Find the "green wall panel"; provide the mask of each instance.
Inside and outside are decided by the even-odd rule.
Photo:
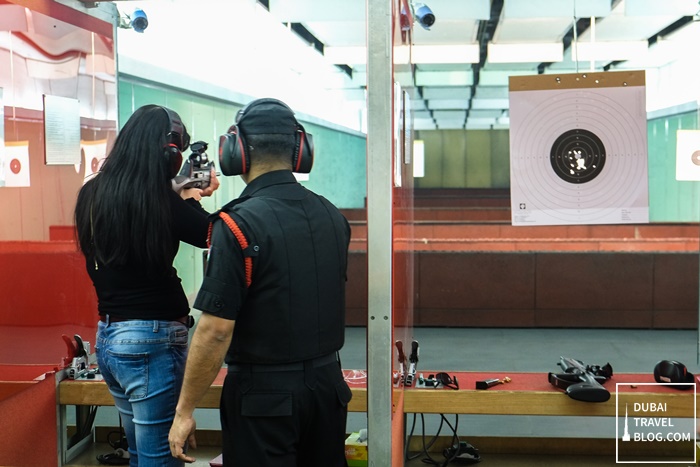
[[[171,106],[173,104],[167,103],[167,91],[163,89],[155,89],[151,87],[139,86],[134,86],[132,91],[133,95],[132,102],[132,111],[146,104],[154,104]],[[122,100],[120,96],[118,100]]]
[[[442,183],[442,187],[447,188],[459,188],[465,186],[466,180],[467,164],[466,137],[465,132],[458,130],[445,130],[442,134],[442,145],[444,158],[441,168],[440,166]]]
[[[344,208],[361,208],[365,206],[366,188],[366,138],[364,137],[316,125],[304,123],[305,130],[313,135],[313,139],[315,150],[314,166],[308,181],[302,182],[306,187],[324,196],[337,206]]]
[[[697,222],[700,218],[700,182],[676,181],[676,134],[678,130],[694,130],[699,128],[698,112],[688,112],[680,114],[649,120],[648,126],[649,182],[650,222]]]
[[[187,126],[191,136],[191,141],[197,141],[201,140],[206,142],[209,146],[208,150],[212,155],[216,155],[216,145],[218,141],[218,136],[215,119],[215,110],[213,105],[199,101],[191,101],[191,108],[190,117],[188,120]]]
[[[423,130],[416,132],[416,139],[423,140],[425,148],[425,176],[415,181],[415,188],[509,188],[509,134],[507,130]]]
[[[505,130],[493,130],[491,141],[491,174],[492,188],[510,188],[510,163],[509,156],[510,146],[509,131]]]
[[[467,167],[466,174],[466,186],[477,188],[489,188],[493,186],[491,167],[492,152],[491,135],[491,130],[473,130],[475,131],[464,132],[466,141],[466,154]]]
[[[435,131],[418,131],[416,134],[416,139],[424,141],[424,177],[416,179],[416,188],[438,188],[443,186],[442,172],[443,160],[443,141],[441,132]]]
[[[133,87],[130,83],[126,83],[122,81],[118,81],[118,98],[117,102],[118,114],[118,126],[121,128],[133,112]]]

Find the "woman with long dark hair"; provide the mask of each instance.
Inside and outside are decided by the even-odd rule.
[[[75,213],[78,243],[97,294],[99,318],[95,349],[98,364],[122,418],[132,467],[165,466],[181,466],[181,462],[171,457],[167,438],[183,377],[190,323],[189,304],[173,263],[181,241],[205,249],[209,225],[208,214],[197,201],[203,196],[210,196],[220,185],[212,169],[210,186],[203,190],[192,188],[174,191],[172,181],[182,162],[182,153],[189,146],[189,135],[176,112],[161,106],[147,105],[136,110],[119,133],[112,149],[98,173],[83,186],[78,196]]]

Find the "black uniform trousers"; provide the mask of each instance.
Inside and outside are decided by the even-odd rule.
[[[353,395],[344,379],[340,364],[334,354],[308,361],[291,364],[271,365],[231,364],[224,382],[220,406],[223,442],[223,467],[347,467],[344,447],[347,417],[347,406]]]

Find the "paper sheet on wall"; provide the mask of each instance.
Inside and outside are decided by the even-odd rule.
[[[404,116],[403,107],[402,89],[400,83],[395,81],[393,88],[393,137],[394,135],[393,149],[394,187],[401,187],[403,183],[402,178],[402,166],[404,158],[403,152],[404,148],[403,141],[403,120]]]
[[[645,223],[649,221],[646,112],[645,105],[645,77],[642,71],[551,75],[515,76],[510,78],[510,116],[511,208],[513,225],[560,225]]]
[[[80,163],[80,108],[78,100],[64,97],[44,95],[44,115],[45,149],[46,165],[74,165]]]

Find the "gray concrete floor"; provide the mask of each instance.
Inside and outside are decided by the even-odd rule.
[[[616,372],[625,373],[652,372],[655,365],[660,359],[677,360],[685,363],[690,371],[697,371],[697,330],[631,330],[609,329],[544,329],[480,328],[428,328],[416,327],[412,337],[420,343],[420,355],[419,368],[461,371],[555,371],[560,356],[573,357],[590,364],[601,364],[610,362]],[[346,331],[346,343],[341,352],[343,368],[366,368],[366,327],[348,327]]]

